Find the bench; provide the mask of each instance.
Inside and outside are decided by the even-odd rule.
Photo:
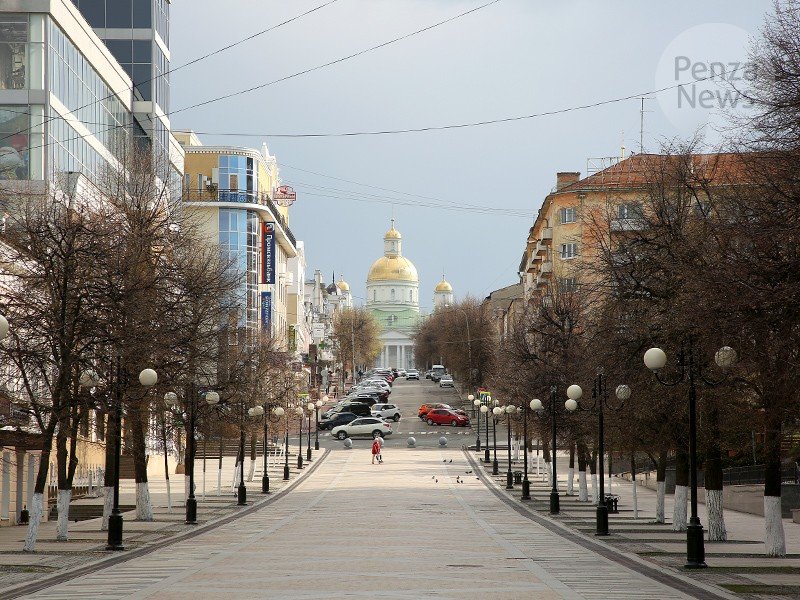
[[[605,494],[605,503],[609,513],[612,514],[616,514],[619,512],[618,507],[619,496],[614,494]]]

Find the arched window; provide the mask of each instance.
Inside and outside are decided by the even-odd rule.
[[[412,302],[413,300],[413,290],[409,290],[409,301]]]
[[[391,298],[391,299],[393,302],[396,298],[396,294],[395,289],[391,289],[391,294],[390,292]]]
[[[377,301],[377,290],[373,290],[373,301]]]

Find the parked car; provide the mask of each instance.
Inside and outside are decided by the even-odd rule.
[[[358,415],[351,412],[339,412],[334,414],[330,419],[320,420],[318,428],[321,430],[325,430],[332,429],[337,426],[347,424],[358,418]]]
[[[425,415],[432,409],[438,408],[453,409],[450,405],[442,403],[430,403],[421,405],[418,412],[418,417],[423,420],[425,419]]]
[[[408,370],[407,373],[406,377],[407,381],[411,380],[415,380],[419,381],[420,379],[420,375],[418,370]]]
[[[440,379],[443,375],[447,373],[446,368],[442,365],[433,365],[431,371],[431,380],[438,384]]]
[[[398,408],[395,404],[375,404],[372,408],[372,416],[378,417],[386,419],[390,419],[396,422],[401,419],[401,414]]]
[[[392,429],[389,423],[381,419],[374,417],[362,417],[354,420],[349,423],[332,428],[332,435],[342,440],[354,436],[367,435],[376,438],[392,434]]]
[[[404,369],[400,369],[399,372],[399,376],[405,378],[407,377],[407,371]]]
[[[454,387],[454,381],[451,375],[443,374],[439,380],[439,388],[448,387]]]
[[[452,410],[441,408],[437,408],[428,412],[426,416],[426,423],[429,425],[450,425],[454,427],[461,426],[465,427],[469,425],[469,418],[465,415],[459,414]]]
[[[351,412],[357,416],[371,416],[371,405],[360,402],[342,402],[322,415],[322,419],[329,419],[333,417],[333,415],[343,412]]]
[[[431,379],[431,372],[430,370],[426,370],[425,374],[425,378],[427,379]]]
[[[346,402],[358,402],[366,404],[371,406],[384,399],[378,394],[374,394],[358,392],[354,394],[349,394],[342,399]]]

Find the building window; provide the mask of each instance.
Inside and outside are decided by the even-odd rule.
[[[638,203],[626,203],[618,205],[618,219],[635,219],[641,217],[641,205]]]
[[[559,278],[559,290],[564,293],[573,293],[578,291],[578,287],[577,278],[573,277],[568,277],[566,278]]]
[[[375,290],[373,290],[373,301],[377,301],[377,291]]]
[[[413,290],[409,290],[409,301],[412,302],[413,302]]]
[[[27,87],[26,77],[29,69],[28,52],[29,31],[27,14],[9,14],[0,14],[0,89],[23,89]]]
[[[570,259],[575,258],[578,254],[577,243],[566,243],[560,245],[560,259]]]
[[[396,293],[395,289],[391,289],[390,296],[392,301],[394,301],[396,298]]]
[[[565,208],[561,208],[559,211],[559,215],[560,223],[563,224],[575,223],[577,219],[577,213],[575,207],[569,207]]]

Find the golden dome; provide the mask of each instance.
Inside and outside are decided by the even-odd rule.
[[[397,229],[396,230],[393,224],[392,224],[391,228],[387,231],[384,237],[384,239],[396,239],[398,240],[402,238],[401,234],[400,233]]]
[[[435,291],[437,293],[452,293],[453,290],[451,285],[444,279],[436,286]]]
[[[337,287],[343,292],[347,292],[351,289],[350,288],[349,284],[342,279],[341,278],[339,282],[337,282]]]
[[[418,282],[418,275],[415,266],[407,259],[401,256],[384,256],[374,262],[369,271],[367,281],[395,281]]]

